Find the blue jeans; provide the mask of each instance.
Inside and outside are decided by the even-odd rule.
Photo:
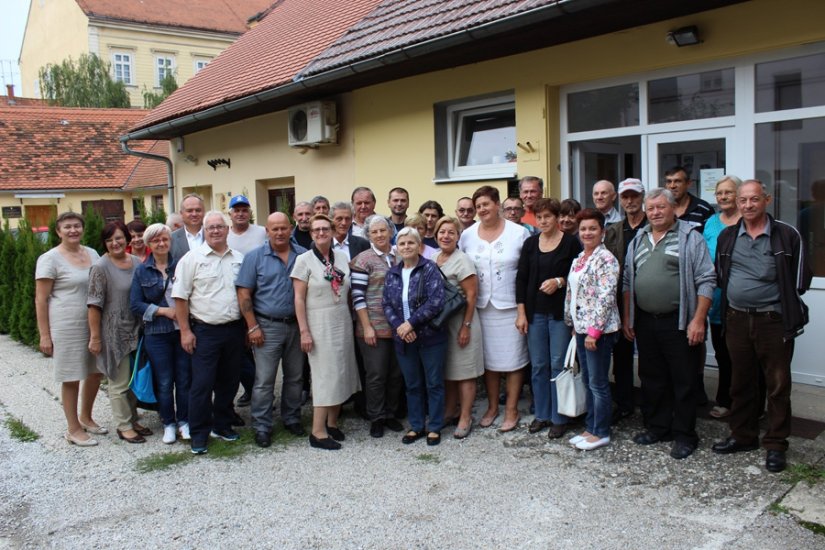
[[[587,406],[586,423],[586,428],[588,432],[601,438],[609,437],[612,414],[612,405],[609,376],[612,349],[619,333],[614,331],[613,333],[604,334],[597,340],[597,349],[593,351],[586,350],[585,345],[586,334],[577,334],[577,353],[586,390],[586,402]]]
[[[557,425],[567,424],[568,418],[558,413],[558,405],[555,382],[550,381],[560,374],[562,370],[566,351],[571,337],[571,329],[561,320],[557,320],[549,315],[536,313],[533,317],[533,322],[529,324],[527,339],[529,354],[532,367],[532,390],[534,401],[536,419],[544,421],[550,420]]]
[[[445,354],[447,343],[443,342],[425,347],[416,342],[406,344],[404,353],[396,353],[397,358],[406,386],[408,417],[412,430],[418,432],[423,431],[425,426],[425,407],[424,400],[427,399],[429,414],[428,432],[439,432],[444,426],[445,402],[444,369]]]
[[[179,330],[166,333],[154,334],[145,334],[143,344],[152,366],[152,371],[155,378],[159,413],[164,426],[175,424],[179,422],[188,422],[189,398],[189,393],[191,381],[191,357],[182,349]]]

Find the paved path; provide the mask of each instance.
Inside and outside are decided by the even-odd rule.
[[[206,548],[513,548],[800,549],[825,547],[825,538],[798,525],[790,516],[768,510],[792,487],[783,477],[765,472],[762,451],[724,458],[711,453],[708,446],[727,431],[719,422],[700,421],[701,447],[685,461],[672,460],[664,443],[641,449],[630,441],[631,434],[640,428],[637,417],[615,432],[612,446],[590,453],[578,452],[562,442],[528,434],[525,428],[509,434],[477,429],[463,442],[455,441],[448,430],[440,447],[427,447],[423,441],[406,447],[394,433],[377,440],[369,437],[367,423],[349,417],[343,425],[348,437],[341,452],[312,450],[304,439],[263,450],[252,447],[240,457],[222,460],[199,457],[167,470],[141,473],[135,468],[140,457],[185,450],[183,445],[164,446],[157,435],[144,445],[129,445],[112,436],[102,436],[99,448],[83,449],[69,446],[62,438],[64,423],[48,359],[0,336],[0,417],[16,416],[42,436],[36,443],[13,441],[4,425],[0,434],[0,548]],[[813,441],[793,439],[789,458],[792,463],[815,463],[825,458],[825,436]],[[102,392],[96,407],[96,420],[110,425],[109,402]],[[159,430],[156,414],[146,413],[145,424]]]

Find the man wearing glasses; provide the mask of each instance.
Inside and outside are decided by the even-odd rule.
[[[457,201],[455,213],[458,219],[462,225],[462,229],[466,229],[475,223],[475,210],[472,199],[469,197],[462,197]]]
[[[521,199],[517,197],[508,197],[503,203],[502,209],[504,218],[512,222],[522,226],[528,230],[531,236],[539,232],[537,228],[527,223],[522,223],[521,220],[525,210]]]
[[[192,356],[192,371],[189,408],[189,417],[192,454],[203,454],[207,453],[207,440],[210,435],[228,441],[236,441],[240,436],[232,429],[233,399],[239,387],[240,366],[244,351],[245,329],[241,317],[235,285],[235,280],[243,260],[243,254],[230,248],[227,243],[230,221],[226,215],[218,211],[209,211],[204,218],[204,243],[193,249],[178,262],[172,294],[176,301],[177,319],[180,326],[182,348]]]

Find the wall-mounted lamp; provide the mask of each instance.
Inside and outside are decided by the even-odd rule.
[[[701,44],[698,33],[698,29],[695,25],[691,26],[683,27],[667,33],[666,38],[666,43],[680,47]]]
[[[230,159],[216,158],[218,159],[211,159],[207,161],[207,164],[215,170],[217,170],[217,167],[223,165],[227,166],[227,168],[231,168],[231,164]]]

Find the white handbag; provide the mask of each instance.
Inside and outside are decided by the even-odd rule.
[[[580,416],[586,412],[586,391],[582,374],[576,360],[577,340],[575,336],[569,342],[565,358],[564,369],[557,377],[551,380],[556,383],[556,390],[559,414],[573,418]]]

